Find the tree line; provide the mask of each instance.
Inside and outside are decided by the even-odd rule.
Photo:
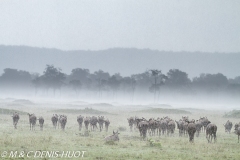
[[[162,73],[160,69],[151,69],[142,73],[134,74],[130,76],[123,76],[119,73],[111,74],[102,70],[99,70],[92,73],[88,69],[78,68],[72,69],[70,74],[63,73],[61,69],[51,65],[46,65],[45,69],[42,74],[36,73],[30,73],[26,71],[8,68],[4,69],[3,73],[0,77],[0,88],[10,88],[14,89],[19,88],[34,88],[36,95],[41,91],[47,93],[52,90],[54,95],[56,91],[61,91],[62,88],[67,88],[73,90],[77,96],[82,91],[95,91],[98,97],[102,97],[103,92],[107,92],[114,97],[118,92],[127,93],[133,97],[136,91],[152,93],[155,100],[163,92],[186,93],[190,94],[199,92],[206,93],[210,93],[214,94],[220,92],[240,95],[240,76],[230,79],[221,73],[211,74],[202,73],[197,77],[190,79],[187,73],[178,69],[170,69],[166,74]]]

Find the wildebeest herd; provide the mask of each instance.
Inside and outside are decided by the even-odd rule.
[[[194,141],[195,132],[196,133],[196,137],[199,137],[200,132],[204,132],[206,134],[206,138],[209,144],[214,138],[214,142],[216,142],[217,136],[216,137],[217,130],[217,126],[209,121],[207,117],[200,117],[200,119],[196,120],[192,119],[191,121],[187,116],[182,116],[181,120],[175,121],[167,116],[165,117],[159,118],[153,119],[155,118],[151,118],[148,120],[142,117],[142,118],[135,117],[131,117],[127,119],[130,127],[130,131],[133,131],[133,129],[138,130],[142,139],[146,139],[147,133],[149,133],[149,136],[153,136],[158,135],[158,136],[165,135],[169,136],[173,135],[174,132],[176,127],[179,131],[179,135],[180,137],[184,136],[188,136],[190,143]],[[233,123],[228,120],[224,125],[225,129],[225,132],[231,133],[232,124]],[[238,142],[239,144],[240,128],[240,123],[236,123],[238,124],[235,124],[235,128],[234,133],[238,134]]]
[[[79,115],[78,117],[77,115],[77,120],[79,127],[79,131],[81,131],[83,122],[86,130],[88,130],[90,125],[91,132],[92,131],[96,131],[94,130],[98,129],[97,124],[98,122],[100,131],[104,130],[103,129],[104,124],[105,126],[105,130],[108,131],[108,128],[110,124],[110,121],[106,118],[105,120],[104,116],[97,116],[99,117],[93,116],[89,116],[85,117],[81,115]],[[62,130],[65,130],[65,128],[67,121],[67,117],[68,116],[64,115],[53,114],[51,118],[51,119],[53,126],[54,129],[59,128],[59,124],[60,125]],[[40,128],[40,130],[43,130],[44,118],[41,116],[37,119],[38,118],[34,115],[36,114],[29,114],[28,112],[30,126],[30,130],[35,130],[35,126],[38,119],[39,122]],[[13,120],[13,124],[15,129],[17,129],[17,124],[20,118],[19,113],[15,112],[12,116]]]
[[[159,136],[163,135],[172,136],[177,128],[179,133],[179,137],[188,136],[190,142],[193,142],[195,134],[196,132],[196,137],[199,137],[200,132],[206,133],[206,138],[209,144],[214,138],[214,142],[216,142],[217,136],[216,137],[217,130],[217,126],[209,121],[207,117],[201,117],[197,120],[192,119],[191,121],[187,116],[182,116],[182,118],[177,121],[172,119],[168,116],[160,118],[151,118],[148,120],[144,118],[140,118],[136,117],[131,117],[127,119],[130,127],[130,131],[138,130],[142,139],[146,139],[147,133],[151,136]],[[95,130],[99,128],[100,133],[103,129],[104,124],[105,126],[105,130],[107,133],[110,122],[107,118],[105,120],[104,116],[86,116],[78,115],[77,119],[79,131],[81,131],[83,127],[83,122],[86,130],[97,131]],[[52,123],[54,129],[59,128],[59,123],[62,130],[64,130],[67,122],[67,116],[63,115],[53,114],[51,118]],[[35,130],[35,126],[38,119],[41,131],[43,129],[44,119],[42,116],[38,118],[33,114],[28,114],[30,126],[30,130]],[[105,140],[108,141],[112,140],[117,141],[119,140],[118,135],[120,133],[113,131],[113,135],[106,137]],[[17,129],[17,124],[20,118],[19,114],[15,112],[12,116],[14,128]],[[223,125],[225,128],[225,132],[230,133],[233,125],[229,120]],[[238,135],[238,142],[239,144],[240,130],[240,123],[235,124],[234,133]]]

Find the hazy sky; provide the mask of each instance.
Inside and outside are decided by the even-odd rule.
[[[123,47],[146,48],[170,51],[196,51],[219,52],[240,52],[240,0],[163,0],[81,0],[28,0],[24,1],[16,0],[0,0],[0,44],[9,45],[24,45],[40,47],[55,48],[66,50],[96,50],[117,47]]]

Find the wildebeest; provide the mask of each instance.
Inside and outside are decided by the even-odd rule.
[[[41,130],[43,130],[44,119],[41,115],[41,117],[39,117],[38,121],[39,119],[40,129]]]
[[[82,127],[83,119],[84,117],[80,115],[77,117],[77,121],[79,125],[79,131],[81,131]]]
[[[113,135],[105,137],[104,139],[106,142],[111,141],[119,141],[119,139],[118,135],[121,134],[117,132],[119,131],[115,132],[113,130]]]
[[[230,123],[229,119],[226,123],[225,125],[224,123],[225,131],[226,132],[230,133],[233,125],[231,121]]]
[[[174,134],[175,128],[175,122],[172,120],[170,120],[167,125],[167,135],[172,134]]]
[[[202,127],[202,123],[201,122],[197,120],[195,124],[196,124],[196,137],[199,137],[200,132]]]
[[[148,123],[148,127],[150,131],[151,132],[149,132],[151,136],[155,136],[155,132],[158,127],[158,122],[152,118],[150,119],[149,119]]]
[[[147,122],[145,118],[140,119],[139,117],[138,119],[136,119],[137,124],[137,128],[138,128],[140,133],[140,137],[143,137],[144,140],[146,137],[148,127],[149,123]]]
[[[53,114],[53,115],[51,119],[52,123],[54,128],[56,129],[58,121],[58,115],[57,114]]]
[[[204,133],[206,130],[207,126],[209,123],[210,122],[207,117],[202,117],[204,118],[200,118],[201,123],[202,123]]]
[[[211,139],[211,143],[213,138],[214,138],[214,142],[216,142],[216,138],[217,126],[215,124],[209,123],[206,128],[206,137],[208,141],[209,144],[210,142],[210,137]]]
[[[33,114],[29,114],[28,112],[29,117],[30,129],[31,130],[35,130],[35,127],[37,119],[35,115]]]
[[[88,130],[88,128],[90,121],[90,117],[85,117],[84,121],[85,129]]]
[[[103,128],[104,118],[104,116],[98,116],[98,120],[100,131],[101,132]]]
[[[134,118],[132,117],[128,118],[127,118],[129,126],[130,126],[130,130],[132,133],[132,129],[134,124]]]
[[[91,130],[94,131],[96,130],[94,129],[99,127],[97,127],[98,119],[98,118],[94,116],[91,117],[89,123],[90,121]]]
[[[104,122],[105,122],[105,127],[107,133],[108,131],[108,129],[110,122],[107,118]]]
[[[178,121],[174,121],[177,123],[177,127],[179,130],[179,136],[182,136],[184,131],[184,123],[181,119]]]
[[[235,125],[235,132],[234,130],[235,134],[239,135],[238,136],[238,143],[239,143],[240,129],[240,123],[236,124]]]
[[[60,115],[59,120],[60,125],[61,123],[61,129],[64,130],[65,130],[65,128],[67,121],[67,116],[65,115]]]
[[[14,114],[13,112],[13,116],[12,114],[14,128],[17,129],[17,124],[20,118],[19,115],[19,113],[15,112]]]
[[[194,142],[194,137],[196,130],[196,124],[192,122],[191,121],[188,125],[188,129],[187,129],[189,137],[189,142]]]

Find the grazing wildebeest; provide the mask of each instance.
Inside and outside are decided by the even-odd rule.
[[[118,135],[121,134],[117,132],[119,131],[115,132],[113,130],[113,135],[105,137],[104,139],[106,142],[111,141],[119,141],[119,139]]]
[[[77,121],[79,125],[79,131],[81,131],[82,127],[83,119],[84,117],[80,115],[77,117]]]
[[[139,130],[141,138],[142,136],[144,140],[146,137],[148,127],[149,123],[147,122],[145,118],[139,119],[140,118],[136,119],[137,123],[137,127]]]
[[[41,130],[43,130],[44,119],[41,115],[41,117],[39,117],[38,121],[39,119],[40,129]]]
[[[233,125],[231,121],[230,123],[229,119],[226,123],[225,125],[224,123],[225,131],[226,132],[230,133]]]
[[[172,134],[174,134],[175,128],[175,122],[172,120],[170,120],[167,125],[167,135]]]
[[[198,119],[195,124],[196,124],[196,137],[200,137],[199,136],[202,126],[202,124]]]
[[[100,131],[101,132],[103,128],[104,118],[104,116],[98,116],[98,120]]]
[[[131,133],[132,131],[132,130],[134,122],[134,118],[132,117],[128,118],[127,118],[130,128]]]
[[[214,136],[214,142],[216,142],[216,138],[217,126],[215,124],[209,123],[206,128],[206,137],[208,141],[209,144],[210,142],[210,136],[211,138],[211,143]]]
[[[187,129],[189,137],[189,142],[194,142],[194,135],[196,131],[196,124],[192,122],[191,122],[189,123],[188,124],[188,129]]]
[[[35,127],[37,119],[35,115],[33,114],[29,114],[28,112],[29,117],[30,129],[31,130],[35,130]]]
[[[86,117],[84,120],[85,129],[88,130],[88,128],[90,121],[90,117]]]
[[[235,132],[234,130],[235,134],[239,135],[238,136],[238,142],[239,144],[240,131],[240,123],[236,124],[235,125]]]
[[[108,131],[108,129],[110,122],[107,118],[104,122],[105,122],[105,127],[107,133]]]
[[[52,123],[54,128],[56,129],[58,121],[58,115],[57,114],[53,114],[53,115],[51,119]]]
[[[60,115],[59,120],[60,125],[61,123],[61,129],[64,130],[67,122],[67,116],[65,115]]]
[[[17,124],[20,118],[19,115],[19,113],[15,112],[14,114],[13,112],[13,116],[12,114],[14,128],[17,129]]]
[[[96,130],[94,129],[99,127],[97,127],[98,119],[98,118],[94,116],[93,115],[90,119],[90,121],[89,121],[91,126],[91,130],[94,131]]]

